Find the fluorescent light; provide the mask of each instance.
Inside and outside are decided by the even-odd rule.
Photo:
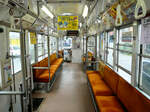
[[[43,5],[41,9],[50,17],[53,18],[54,16],[49,10],[46,6]]]
[[[80,27],[82,27],[82,23],[80,23]]]
[[[82,16],[85,18],[88,14],[88,9],[87,5],[85,5]]]

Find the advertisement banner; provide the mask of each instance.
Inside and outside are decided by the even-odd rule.
[[[32,44],[36,44],[37,43],[36,34],[32,32],[30,32],[30,43]]]
[[[78,30],[78,16],[58,16],[57,20],[58,18],[57,22],[58,20],[58,24],[57,29],[60,30]]]

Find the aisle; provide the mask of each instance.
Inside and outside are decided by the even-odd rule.
[[[92,101],[87,84],[86,76],[85,75],[80,64],[76,64],[64,63],[63,66],[63,68],[56,80],[56,81],[54,84],[53,88],[50,93],[46,94],[46,97],[40,107],[39,112],[94,112],[94,108],[92,102]]]

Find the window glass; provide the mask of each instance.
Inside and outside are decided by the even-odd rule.
[[[124,68],[131,72],[132,56],[133,55],[126,52],[121,52],[120,50],[119,55],[119,65]]]
[[[48,52],[47,40],[47,36],[45,36],[44,41],[44,51],[45,57]]]
[[[12,65],[14,68],[14,73],[16,73],[20,71],[21,69],[21,58],[20,53],[21,55],[20,51],[21,53],[20,48],[20,33],[16,32],[11,32],[9,33],[10,45],[10,55],[13,56]]]
[[[114,32],[112,31],[113,32],[108,32],[108,47],[109,47],[113,48],[114,40]]]
[[[57,48],[57,39],[55,37],[51,37],[50,40],[50,52],[51,54],[56,52]]]
[[[142,62],[141,71],[142,69],[141,74],[141,84],[140,84],[142,89],[149,94],[150,94],[150,59],[148,58],[142,58]]]
[[[67,49],[68,47],[69,49],[72,48],[72,38],[65,37],[63,45],[63,47]]]
[[[132,46],[133,42],[133,27],[127,27],[129,28],[120,29],[119,34],[119,38],[116,40],[119,40],[119,50],[117,50],[118,54],[119,54],[118,57],[119,55],[118,65],[122,67],[122,70],[120,70],[125,72],[123,73],[124,72],[119,72],[119,74],[123,76],[125,73],[129,75],[131,75],[127,72],[130,72],[131,74],[132,60],[132,52],[133,44]]]
[[[143,45],[143,54],[146,55],[150,56],[150,44],[147,44]]]
[[[140,89],[146,93],[150,95],[150,57],[149,59],[150,53],[150,42],[149,44],[145,43],[146,44],[141,44],[143,45],[139,47],[143,47],[139,49],[142,49],[142,51],[139,57],[142,57],[138,59],[142,59],[140,60],[139,61],[141,70],[140,68],[140,70],[142,71],[138,72],[139,79],[138,83],[140,84],[138,84]],[[141,28],[142,28],[140,24],[139,27],[139,31],[138,29],[139,33],[139,39],[141,39]]]
[[[114,32],[112,31],[110,32],[108,32],[107,35],[108,36],[107,41],[107,63],[111,65],[112,67],[113,65],[113,49],[114,45],[113,47],[114,41]]]
[[[119,50],[127,51],[128,53],[128,51],[131,52],[132,52],[132,47],[130,47],[126,44],[127,45],[121,45],[119,46]]]
[[[34,44],[31,43],[30,37],[30,33],[28,34],[29,36],[29,52],[31,61],[31,65],[33,63],[35,63],[35,49]]]
[[[119,41],[120,39],[120,44],[131,45],[132,45],[133,37],[133,27],[128,27],[130,28],[121,29],[120,32],[120,36]]]
[[[119,75],[123,78],[130,83],[131,83],[131,75],[130,75],[126,72],[119,68],[118,71]]]
[[[100,36],[100,51],[101,59],[104,60],[104,34],[103,32]]]
[[[113,66],[113,49],[108,49],[107,62],[108,63]]]
[[[38,50],[38,57],[42,56],[43,52],[42,46],[43,46],[42,36],[40,35],[36,36],[38,37],[38,46],[37,44]]]

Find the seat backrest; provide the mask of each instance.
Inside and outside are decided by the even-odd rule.
[[[104,78],[104,71],[105,65],[101,60],[99,63],[99,70],[98,70],[102,78]]]
[[[112,69],[105,65],[104,70],[104,79],[105,81],[113,91],[116,95],[117,92],[117,89],[119,78],[118,74],[112,70]]]
[[[50,64],[52,64],[57,58],[57,57],[56,53],[53,53],[50,57]]]
[[[129,112],[150,112],[150,100],[148,99],[135,88],[132,86],[126,81],[120,77],[119,80],[117,92],[117,95],[120,100]]]
[[[93,56],[93,53],[92,52],[88,52],[88,56],[91,57]]]

